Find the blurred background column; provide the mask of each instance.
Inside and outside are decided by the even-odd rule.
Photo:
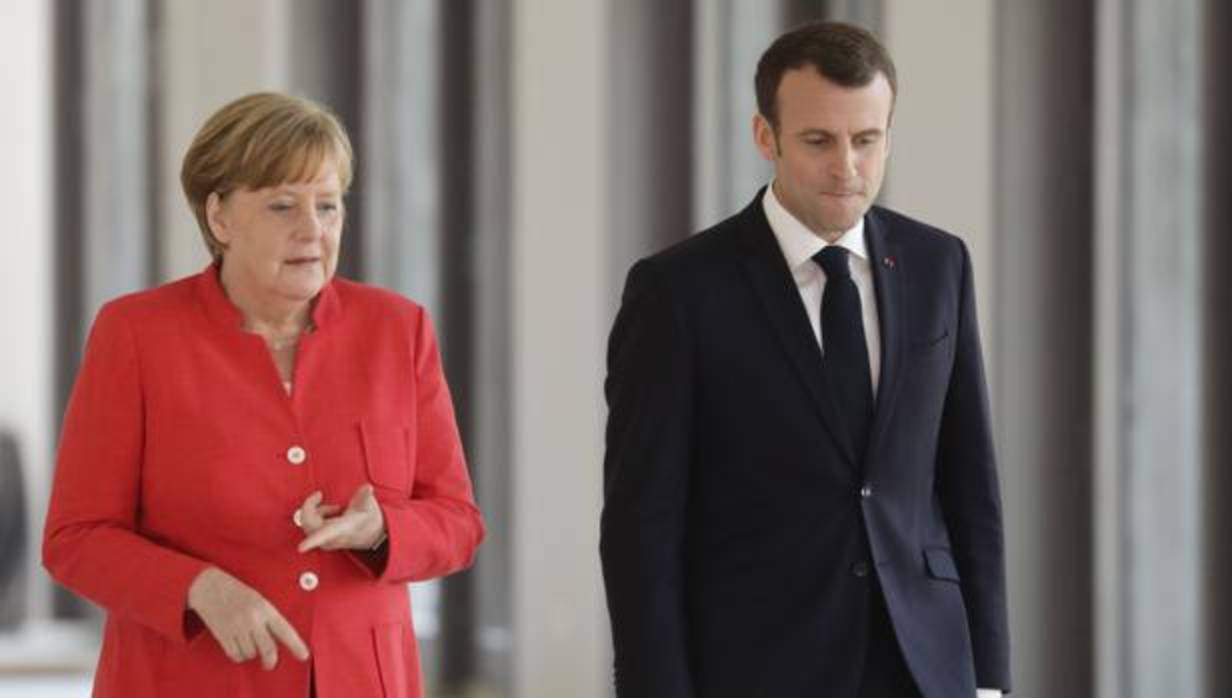
[[[56,425],[66,404],[90,324],[101,305],[114,297],[147,287],[154,278],[153,185],[154,124],[150,117],[151,11],[147,0],[117,0],[99,3],[57,3],[56,25],[78,41],[56,45],[64,101],[56,111],[56,231],[54,255],[56,280],[55,343],[57,386],[55,409]],[[93,615],[92,608],[68,592],[57,588],[53,604],[57,617]],[[54,468],[48,461],[44,473],[49,480]],[[45,498],[37,511],[44,513]]]
[[[0,152],[4,153],[5,165],[0,170],[0,210],[6,212],[0,234],[7,263],[0,277],[0,298],[7,299],[0,354],[0,441],[4,449],[0,459],[14,458],[21,471],[20,477],[4,476],[4,482],[24,481],[25,506],[17,512],[0,511],[0,517],[10,517],[0,529],[19,528],[26,540],[23,555],[0,554],[13,568],[0,573],[9,587],[0,596],[0,617],[16,623],[28,618],[44,619],[50,616],[51,593],[37,560],[57,419],[53,419],[53,361],[51,349],[54,277],[52,222],[52,160],[53,146],[51,73],[53,8],[46,2],[0,3],[0,46],[4,47],[4,59],[0,61],[0,81],[5,93],[5,106],[0,111]],[[0,497],[9,502],[10,492]]]
[[[289,0],[219,0],[208,2],[180,2],[161,0],[152,9],[156,24],[155,101],[152,107],[158,128],[157,223],[160,280],[170,280],[201,271],[210,258],[179,184],[180,165],[193,136],[210,114],[234,98],[259,90],[285,90],[289,85]]]
[[[1147,0],[1099,0],[1098,8],[1095,287],[1095,424],[1097,597],[1096,618],[1098,695],[1107,698],[1203,697],[1205,683],[1202,556],[1206,536],[1227,533],[1203,530],[1204,408],[1204,247],[1203,62],[1203,3],[1199,0],[1160,3]]]
[[[758,189],[772,178],[773,166],[764,160],[753,145],[752,120],[757,109],[753,83],[759,57],[784,27],[787,19],[784,3],[761,0],[694,0],[693,143],[695,179],[692,189],[693,209],[693,231],[701,230],[743,209],[752,199]],[[814,17],[822,16],[820,6]]]
[[[1204,126],[1200,151],[1204,154],[1204,225],[1205,245],[1203,262],[1205,311],[1202,317],[1205,329],[1203,365],[1206,451],[1202,481],[1205,531],[1202,599],[1204,603],[1203,657],[1206,662],[1207,696],[1232,696],[1232,663],[1227,660],[1232,641],[1232,550],[1227,534],[1232,531],[1232,473],[1229,463],[1232,451],[1232,311],[1232,234],[1232,195],[1232,93],[1226,71],[1232,64],[1232,4],[1221,0],[1207,0],[1203,21],[1202,85]]]
[[[602,695],[610,680],[610,666],[604,658],[607,634],[597,558],[598,524],[602,487],[601,467],[603,410],[601,382],[609,303],[608,262],[612,207],[608,144],[611,125],[609,3],[604,0],[515,3],[511,16],[513,53],[511,266],[512,272],[513,490],[514,698],[539,698]]]
[[[1007,538],[1014,688],[1016,696],[1089,697],[1093,691],[1092,435],[1093,246],[1094,6],[1089,0],[1042,0],[999,4],[989,41],[997,56],[992,65],[993,166],[986,183],[994,220],[989,232],[995,236],[985,278],[991,282],[979,300],[992,323],[984,327],[985,353],[990,357]],[[959,180],[941,178],[959,200],[971,190],[966,177]]]

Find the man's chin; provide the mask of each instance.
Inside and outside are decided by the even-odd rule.
[[[856,226],[863,216],[863,211],[847,213],[843,215],[826,216],[820,217],[818,229],[829,232],[845,232]]]

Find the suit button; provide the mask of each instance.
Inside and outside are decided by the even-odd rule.
[[[319,579],[317,575],[310,571],[302,573],[299,577],[299,584],[301,588],[306,591],[313,591],[319,586]]]
[[[873,491],[871,485],[865,484],[860,490],[860,494],[861,498],[868,498],[872,496]]]
[[[298,508],[294,511],[292,516],[292,520],[295,526],[301,528],[303,527],[302,516],[302,510]]]
[[[863,561],[853,563],[851,570],[852,574],[857,577],[862,578],[867,576],[869,572],[869,564]]]
[[[302,464],[306,459],[306,451],[300,446],[296,445],[287,449],[286,454],[286,458],[291,464],[298,465]]]

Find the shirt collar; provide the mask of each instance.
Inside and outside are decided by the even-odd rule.
[[[868,257],[863,217],[833,243],[829,243],[811,231],[782,205],[775,194],[773,179],[766,189],[762,201],[765,215],[791,270],[796,271],[806,264],[811,264],[813,256],[829,245],[835,244],[843,247],[859,259],[867,261]]]

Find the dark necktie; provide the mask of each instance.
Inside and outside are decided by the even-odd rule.
[[[823,351],[823,369],[851,437],[857,460],[862,461],[873,414],[873,395],[868,354],[859,292],[851,276],[848,250],[836,245],[828,245],[812,258],[823,268],[826,278],[821,307],[821,328]]]

